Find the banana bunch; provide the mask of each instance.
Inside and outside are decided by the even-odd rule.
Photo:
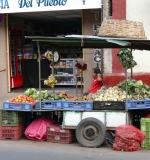
[[[53,75],[52,75],[48,77],[48,80],[44,80],[44,85],[51,86],[49,87],[54,88],[54,85],[57,84],[57,81]]]
[[[53,53],[51,51],[47,51],[46,53],[45,51],[45,57],[48,59],[53,59],[54,57]]]

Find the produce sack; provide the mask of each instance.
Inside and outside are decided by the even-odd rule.
[[[41,118],[39,119],[37,119],[32,122],[27,128],[25,131],[25,135],[28,139],[36,141],[45,141],[46,139],[46,131],[47,127],[53,124],[55,124],[55,121],[54,120],[50,120]]]
[[[131,125],[122,125],[116,128],[116,130],[115,141],[113,145],[113,149],[115,150],[122,151],[134,151],[141,150],[141,147],[140,146],[146,137],[145,133],[141,131],[135,127]]]

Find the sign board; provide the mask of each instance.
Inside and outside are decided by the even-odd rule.
[[[100,8],[101,8],[101,0],[65,0],[0,0],[0,13],[13,13],[30,12],[48,11],[70,10],[89,9]]]
[[[97,24],[93,24],[93,31],[95,31],[102,25],[99,23]]]

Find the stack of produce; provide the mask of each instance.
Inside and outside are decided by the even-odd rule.
[[[93,100],[98,101],[124,101],[126,97],[126,92],[122,89],[116,86],[115,87],[111,87],[107,89],[105,89],[107,88],[103,86],[100,90],[98,90],[96,94],[89,94],[88,97],[91,97]]]
[[[24,96],[25,95],[35,98],[37,100],[39,100],[41,98],[42,101],[49,100],[61,100],[65,99],[65,96],[64,96],[60,94],[54,94],[50,92],[46,91],[48,90],[41,91],[41,93],[35,89],[34,88],[30,88],[28,89],[24,92]]]
[[[120,61],[121,62],[123,67],[127,69],[128,69],[132,68],[136,65],[138,64],[133,60],[132,52],[128,49],[124,49],[122,50],[118,53],[118,57]]]
[[[146,99],[150,99],[150,87],[142,82],[141,80],[128,79],[127,82],[127,88],[128,100],[139,100]],[[119,85],[118,83],[118,87],[120,87],[125,90],[126,88],[126,81],[122,81],[122,83],[121,81]]]
[[[65,92],[60,92],[60,93],[64,98],[65,96],[64,100],[67,101],[92,101],[92,97],[88,96],[81,96],[79,97],[73,96]]]
[[[48,77],[48,80],[44,80],[44,85],[51,86],[49,87],[54,88],[54,85],[57,84],[57,81],[53,75],[52,75]]]
[[[32,97],[20,95],[18,96],[13,98],[7,101],[10,102],[17,102],[26,103],[30,103],[35,104],[36,103],[36,99],[35,99]]]

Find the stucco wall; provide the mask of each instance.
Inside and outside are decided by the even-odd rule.
[[[126,0],[126,16],[127,20],[129,20],[138,21],[143,23],[147,38],[150,39],[150,17],[149,19],[150,11],[150,0]],[[134,51],[133,54],[134,57],[138,64],[138,65],[134,67],[134,73],[137,72],[150,72],[150,62],[149,64],[150,56],[150,52],[144,51]]]
[[[5,19],[4,17],[2,22],[0,22],[0,70],[7,69],[6,56],[6,44],[5,29]],[[7,91],[7,71],[2,71],[4,72],[0,72],[0,98],[2,98],[6,95]]]
[[[92,69],[96,67],[95,63],[93,59],[94,49],[84,49],[84,59],[85,63],[89,64],[87,66],[87,71],[85,71],[84,76],[84,85],[85,83],[84,88],[85,91],[86,93],[91,83],[93,78],[92,77]],[[99,18],[96,22],[94,15],[94,13],[89,10],[83,10],[83,33],[81,34],[86,35],[93,35],[94,31],[93,33],[93,24],[98,23],[100,23],[101,19],[100,21],[100,16],[99,14]]]

